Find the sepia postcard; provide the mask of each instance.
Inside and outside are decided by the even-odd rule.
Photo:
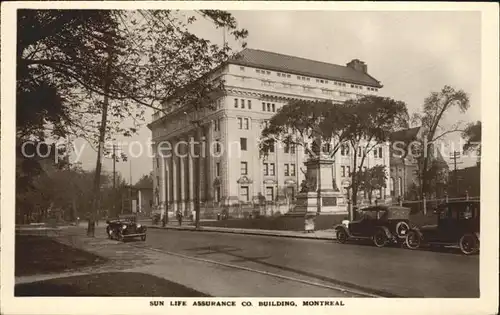
[[[1,314],[234,314],[332,314],[498,314],[498,228],[499,6],[491,3],[386,2],[172,1],[38,1],[2,3],[1,210]]]

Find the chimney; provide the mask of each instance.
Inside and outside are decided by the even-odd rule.
[[[347,62],[347,67],[349,67],[355,70],[360,72],[367,73],[367,66],[364,62],[359,60],[360,59],[353,59],[353,60],[348,63]]]

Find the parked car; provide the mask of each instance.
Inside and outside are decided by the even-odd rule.
[[[359,219],[350,222],[346,219],[340,224],[335,226],[336,234],[338,242],[343,243],[349,240],[354,240],[371,239],[376,247],[383,247],[390,243],[403,243],[407,233],[410,229],[410,223],[409,218],[410,212],[410,208],[398,206],[377,205],[364,208],[359,211]]]
[[[458,245],[462,253],[466,255],[474,254],[479,252],[480,238],[480,201],[455,201],[439,205],[434,212],[437,216],[437,224],[423,226],[419,228],[414,228],[409,231],[406,238],[406,246],[410,249],[416,249],[422,246],[443,246]]]
[[[142,241],[146,241],[146,235],[147,227],[136,222],[136,218],[135,215],[121,215],[116,219],[106,221],[107,225],[106,230],[107,234],[110,239],[115,239],[121,241],[123,241],[127,239],[140,237]]]

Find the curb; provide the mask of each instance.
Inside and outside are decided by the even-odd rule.
[[[201,229],[189,228],[181,228],[173,227],[165,226],[167,227],[155,226],[147,226],[148,229],[162,229],[182,231],[201,232],[229,233],[234,234],[252,235],[261,236],[280,237],[300,239],[326,240],[336,240],[335,236],[330,237],[326,237],[305,235],[294,235],[266,233],[259,232],[255,231],[241,230],[219,229],[205,229],[202,227]]]

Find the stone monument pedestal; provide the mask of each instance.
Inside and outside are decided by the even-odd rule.
[[[296,205],[294,209],[287,214],[290,216],[303,216],[314,213],[321,214],[347,214],[347,205],[344,199],[344,195],[340,192],[334,189],[332,170],[333,160],[323,156],[311,158],[304,163],[307,169],[306,178],[306,184],[297,196]]]

